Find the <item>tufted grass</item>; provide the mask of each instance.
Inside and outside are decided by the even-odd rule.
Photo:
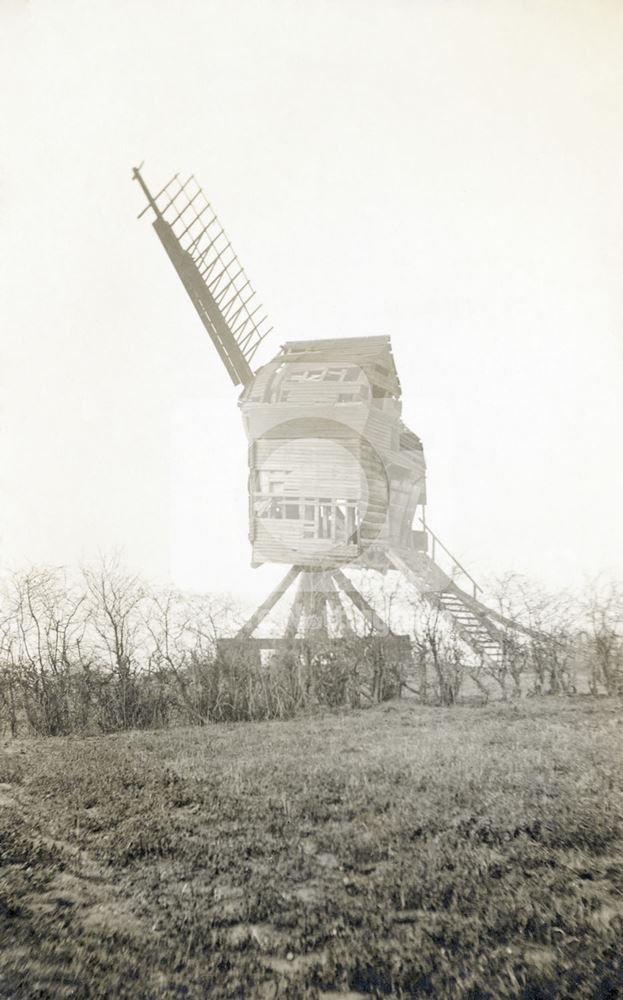
[[[326,714],[285,722],[246,723],[92,738],[6,742],[0,753],[0,997],[227,998],[395,997],[482,998],[617,997],[622,988],[623,872],[623,712],[615,699],[550,699],[475,708],[436,709],[398,701],[364,712]]]

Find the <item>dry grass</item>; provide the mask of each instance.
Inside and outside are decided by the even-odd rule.
[[[443,710],[394,701],[373,710],[285,721],[92,738],[6,742],[0,760],[0,992],[5,997],[233,997],[282,998],[369,996],[468,998],[616,997],[622,988],[623,890],[621,704],[603,699],[536,699],[521,704]]]

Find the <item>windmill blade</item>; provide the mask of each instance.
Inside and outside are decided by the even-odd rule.
[[[193,176],[183,182],[177,173],[155,196],[151,194],[138,168],[133,168],[133,176],[139,183],[149,203],[138,218],[151,208],[154,213],[153,227],[178,274],[234,385],[246,385],[254,378],[250,363],[260,344],[270,330],[261,330],[265,317],[258,322],[256,318],[261,307],[256,300],[256,294],[240,263],[222,226]]]

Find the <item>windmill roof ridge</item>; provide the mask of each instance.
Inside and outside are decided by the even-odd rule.
[[[376,362],[383,357],[390,368],[395,368],[390,336],[371,336],[366,337],[331,338],[312,340],[289,341],[283,344],[275,360],[288,363],[302,361],[326,362],[363,364]]]
[[[272,364],[287,365],[294,364],[355,365],[365,369],[374,369],[389,378],[393,378],[399,387],[399,382],[389,335],[381,336],[333,338],[311,340],[289,341],[281,345],[280,351],[273,360]]]
[[[343,346],[353,347],[359,344],[363,346],[389,346],[391,342],[390,335],[372,335],[370,336],[332,338],[321,338],[294,340],[286,341],[282,346],[283,350],[294,348],[301,348],[309,346],[316,346],[325,348],[330,346],[339,349]]]

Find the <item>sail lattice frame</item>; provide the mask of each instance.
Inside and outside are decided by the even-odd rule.
[[[177,173],[155,196],[149,191],[140,173],[140,168],[135,168],[134,173],[148,199],[148,204],[139,217],[152,208],[156,215],[153,225],[213,340],[234,384],[246,384],[252,377],[251,362],[259,346],[272,329],[266,327],[268,319],[219,219],[193,175],[183,181]]]

